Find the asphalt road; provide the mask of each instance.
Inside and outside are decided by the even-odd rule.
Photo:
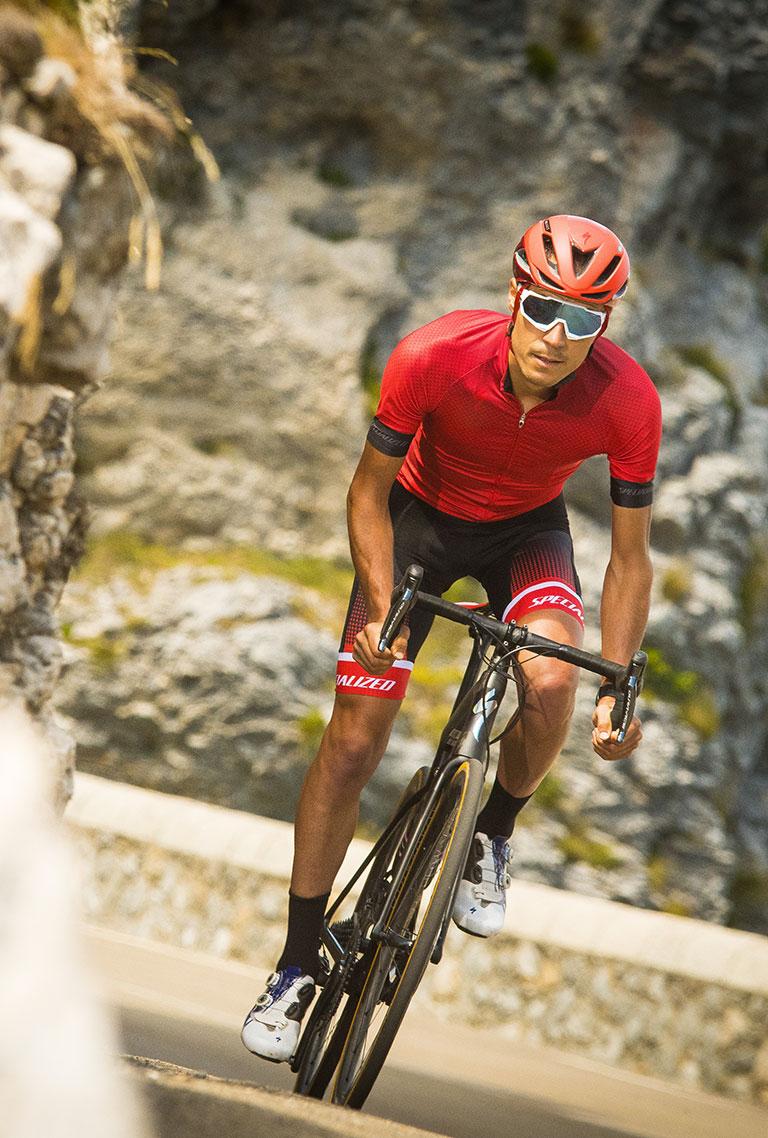
[[[570,1111],[562,1112],[541,1101],[492,1088],[465,1083],[453,1078],[448,1080],[390,1065],[382,1073],[364,1109],[368,1112],[454,1138],[476,1138],[480,1133],[497,1138],[507,1134],[538,1138],[624,1138],[634,1132],[607,1127],[574,1116]],[[220,1027],[185,1023],[180,1020],[144,1011],[125,1010],[120,1015],[124,1051],[131,1054],[150,1056],[220,1076],[290,1091],[294,1077],[286,1065],[267,1064],[246,1053],[236,1033]]]
[[[507,1138],[706,1138],[764,1138],[768,1132],[767,1111],[623,1072],[577,1057],[526,1047],[496,1035],[432,1021],[416,1008],[410,1010],[392,1053],[366,1105],[365,1111],[455,1138]],[[95,966],[104,978],[111,1003],[117,1010],[124,1052],[160,1059],[223,1077],[288,1090],[294,1078],[286,1066],[270,1064],[249,1055],[240,1042],[239,1029],[244,1012],[263,984],[263,974],[251,968],[91,929],[88,943]]]

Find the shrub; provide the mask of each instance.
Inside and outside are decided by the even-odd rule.
[[[648,663],[645,674],[645,686],[649,694],[674,704],[677,708],[680,719],[694,729],[703,740],[713,737],[721,727],[720,716],[712,690],[697,672],[677,669],[670,664],[658,648],[648,647]]]
[[[590,18],[584,15],[574,6],[570,6],[560,15],[560,29],[563,46],[573,51],[586,55],[593,55],[600,49],[600,37],[596,27]]]
[[[665,570],[661,579],[661,592],[664,599],[674,603],[680,603],[688,597],[692,590],[692,574],[690,565],[683,561],[676,561]]]
[[[359,371],[361,387],[365,396],[367,411],[372,417],[375,413],[378,405],[381,382],[381,373],[377,364],[378,344],[374,335],[369,335],[362,349]]]
[[[749,559],[742,575],[739,590],[740,612],[740,621],[747,635],[753,634],[759,620],[768,610],[768,541],[764,538],[755,538],[752,543]]]
[[[326,727],[326,718],[318,708],[309,708],[296,722],[297,729],[303,746],[309,753],[314,754],[318,748]]]
[[[559,64],[556,54],[547,46],[537,42],[529,42],[525,49],[528,71],[533,77],[542,82],[547,83],[553,82],[557,75],[559,68]]]
[[[589,837],[587,833],[574,831],[558,839],[558,845],[568,862],[581,862],[589,865],[596,869],[611,870],[618,868],[623,864],[622,859],[618,857],[608,845]]]

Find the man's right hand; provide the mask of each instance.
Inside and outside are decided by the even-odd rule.
[[[409,628],[403,628],[394,642],[391,650],[380,652],[378,648],[383,625],[382,621],[375,621],[367,624],[356,637],[352,653],[356,662],[372,675],[382,675],[390,668],[395,661],[405,659],[409,634]]]

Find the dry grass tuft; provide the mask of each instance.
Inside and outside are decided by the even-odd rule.
[[[48,57],[65,61],[75,73],[71,113],[56,124],[54,139],[71,148],[83,164],[94,165],[117,158],[128,174],[136,200],[136,211],[130,226],[129,243],[131,260],[144,261],[146,286],[151,290],[159,287],[163,250],[157,207],[144,168],[152,166],[157,148],[184,139],[211,181],[220,175],[214,157],[194,130],[172,90],[148,80],[137,72],[135,56],[110,30],[110,4],[80,4],[75,0],[60,0],[44,3],[33,0],[14,0],[8,7],[28,15]],[[70,282],[62,278],[61,303],[65,301]],[[149,49],[145,49],[145,54],[162,54]]]

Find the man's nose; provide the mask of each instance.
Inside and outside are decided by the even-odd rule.
[[[567,343],[567,338],[564,325],[561,321],[557,321],[551,329],[544,333],[542,338],[551,345],[556,346],[563,346]]]

